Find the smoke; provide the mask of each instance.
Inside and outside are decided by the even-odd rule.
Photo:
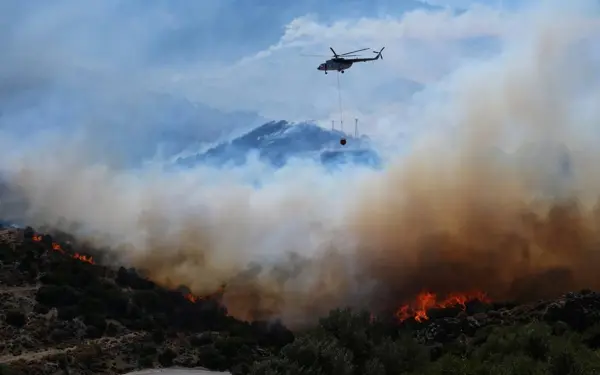
[[[531,299],[582,287],[600,287],[594,273],[600,237],[600,218],[596,205],[600,188],[600,179],[593,173],[600,159],[594,129],[600,119],[598,77],[594,76],[595,57],[591,40],[599,24],[588,15],[597,9],[545,6],[515,17],[513,32],[505,37],[502,53],[490,60],[469,62],[421,96],[412,125],[423,129],[407,156],[392,157],[382,173],[351,166],[333,174],[310,162],[297,161],[275,171],[256,161],[237,168],[198,167],[187,170],[166,171],[153,164],[136,170],[120,169],[89,156],[87,137],[46,137],[15,148],[3,147],[0,173],[7,178],[9,191],[2,199],[2,213],[35,225],[49,225],[110,248],[124,262],[146,270],[152,279],[167,286],[188,285],[195,294],[212,293],[225,283],[224,302],[232,315],[245,319],[279,317],[289,324],[306,323],[335,306],[348,305],[389,307],[409,299],[424,288],[440,293],[477,289],[489,292],[493,298]],[[12,201],[26,202],[25,208],[10,209]],[[248,182],[260,178],[260,189]]]

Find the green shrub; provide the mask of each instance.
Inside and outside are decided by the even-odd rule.
[[[330,312],[326,318],[321,319],[319,325],[321,329],[338,340],[342,346],[350,350],[356,362],[363,363],[369,359],[373,345],[371,338],[370,325],[370,314],[366,312],[354,312],[349,309],[337,309]]]
[[[337,339],[329,337],[318,338],[313,336],[305,335],[297,338],[293,343],[289,344],[282,349],[282,354],[289,362],[297,364],[301,368],[306,370],[310,373],[317,374],[315,373],[346,375],[350,375],[354,373],[353,355],[351,351],[343,347]]]
[[[526,355],[535,360],[546,360],[550,349],[549,343],[551,338],[551,329],[548,325],[536,322],[525,325],[517,325],[509,327],[500,327],[496,328],[490,333],[485,342],[476,350],[475,354],[480,360],[496,362],[500,362],[505,356],[513,354],[521,354]]]
[[[372,358],[377,358],[385,370],[387,374],[399,374],[414,371],[422,367],[428,363],[429,354],[424,347],[418,344],[411,338],[404,337],[399,340],[386,339],[374,348],[372,354]]]

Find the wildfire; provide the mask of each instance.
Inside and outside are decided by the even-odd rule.
[[[81,255],[77,253],[76,252],[73,256],[74,259],[78,259],[78,260],[92,264],[95,264],[92,257],[90,256]]]
[[[189,293],[184,296],[188,301],[195,303],[201,298],[190,293]]]
[[[91,264],[95,264],[92,256],[88,256],[78,253],[74,253],[71,257],[80,261],[85,262]],[[196,303],[200,300],[204,300],[212,296],[212,295],[201,297],[189,293],[183,296],[192,303]],[[69,256],[61,246],[59,243],[53,242],[51,246],[51,249],[64,255]],[[34,234],[32,238],[33,241],[38,242],[42,241],[43,236],[39,234]],[[217,295],[224,292],[225,287],[223,284],[213,295]]]
[[[95,264],[94,260],[93,262],[93,257],[84,255],[77,253],[75,253],[72,257],[72,258],[91,264]],[[52,250],[60,253],[64,255],[66,255],[65,251],[62,249],[61,245],[55,242],[53,242],[51,246]],[[36,242],[41,242],[42,240],[42,235],[36,234],[37,235],[33,235],[32,240]]]
[[[63,250],[59,244],[55,243],[52,244],[52,249],[55,251],[59,252],[63,254],[65,254],[64,250]]]
[[[187,300],[193,303],[195,303],[200,300],[205,300],[209,298],[214,296],[218,296],[220,294],[224,293],[225,289],[225,285],[223,285],[219,287],[217,291],[211,294],[204,296],[197,296],[193,294],[189,293],[183,296],[187,299]]]
[[[418,322],[422,322],[429,319],[427,311],[433,308],[459,307],[464,310],[467,302],[478,300],[485,303],[492,302],[483,292],[461,293],[454,293],[450,294],[445,298],[440,301],[435,293],[427,292],[422,292],[417,296],[416,301],[412,304],[405,305],[399,308],[396,315],[401,322],[412,317]]]

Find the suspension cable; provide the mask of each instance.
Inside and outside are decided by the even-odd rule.
[[[341,72],[337,71],[337,84],[339,103],[340,125],[342,133],[344,131],[343,126],[343,113],[342,100],[340,82],[340,73]]]

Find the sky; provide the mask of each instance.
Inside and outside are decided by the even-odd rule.
[[[101,123],[100,128],[117,127],[132,136],[152,127],[164,127],[164,123],[148,124],[147,114],[157,109],[143,95],[148,92],[166,94],[194,105],[206,105],[225,112],[242,111],[249,115],[235,121],[255,125],[264,120],[317,121],[326,125],[332,119],[353,123],[354,117],[359,117],[364,131],[373,133],[386,129],[392,121],[401,122],[403,105],[415,91],[439,79],[467,59],[486,56],[498,50],[499,36],[507,30],[511,11],[526,4],[507,0],[489,2],[393,0],[343,0],[263,1],[259,3],[237,0],[174,1],[158,0],[113,0],[82,2],[74,0],[28,1],[7,0],[0,3],[0,45],[4,60],[0,72],[3,83],[0,97],[5,96],[0,124],[45,127],[54,122],[70,129],[83,121]],[[385,49],[383,60],[354,66],[340,79],[341,101],[340,105],[335,74],[325,75],[315,69],[325,58],[302,56],[309,53],[329,56],[330,45],[340,52],[362,48]],[[195,136],[213,139],[235,126],[203,113],[197,121]],[[170,108],[165,117],[173,118],[179,109]],[[29,110],[36,107],[37,117]],[[120,113],[112,117],[108,112]]]

